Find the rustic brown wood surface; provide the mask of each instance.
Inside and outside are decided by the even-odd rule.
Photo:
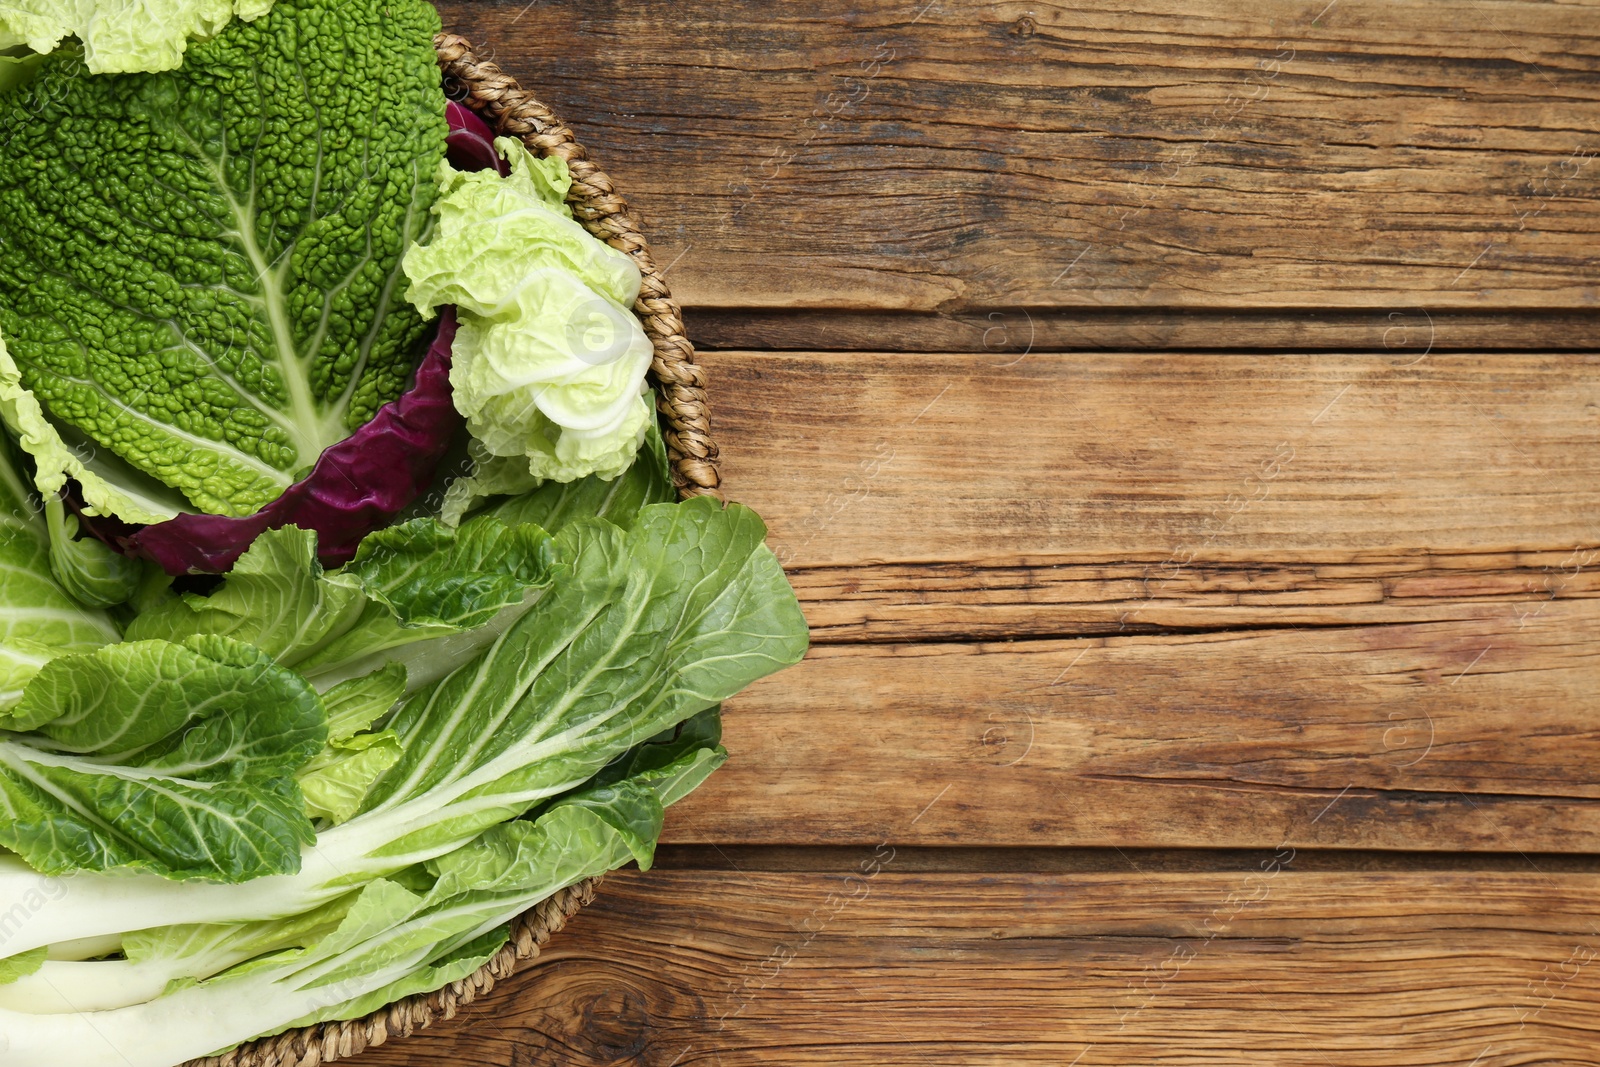
[[[861,849],[860,863],[829,873],[662,871],[613,877],[538,966],[450,1024],[369,1055],[374,1062],[532,1065],[854,1063],[885,1064],[1269,1065],[1600,1064],[1600,965],[1596,965],[1597,876],[1527,873],[1292,873],[1293,845],[1283,845],[1236,871],[1174,875],[1133,870],[1086,874],[899,874],[890,850]]]
[[[563,104],[614,178],[642,204],[655,242],[681,296],[694,306],[948,311],[1007,306],[1499,308],[1588,308],[1597,294],[1591,263],[1600,221],[1587,200],[1600,167],[1600,38],[1588,4],[1479,0],[1099,0],[1080,4],[992,3],[969,0],[859,0],[594,3],[450,0],[443,9],[452,28],[493,45],[510,70]]]
[[[1484,0],[1098,0],[1072,5],[913,0],[822,0],[807,4],[447,0],[443,16],[561,111],[640,209],[708,367],[729,494],[762,512],[815,631],[809,659],[727,704],[728,767],[672,812],[657,870],[617,873],[539,962],[460,1018],[359,1060],[380,1065],[1244,1064],[1494,1067],[1600,1063],[1600,144],[1600,3]]]

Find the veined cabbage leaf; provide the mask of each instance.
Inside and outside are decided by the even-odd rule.
[[[315,534],[289,526],[262,534],[211,594],[170,595],[146,608],[128,625],[127,638],[177,640],[193,635],[220,634],[257,646],[322,687],[362,675],[403,657],[408,663],[419,650],[402,648],[445,637],[463,636],[466,640],[454,643],[452,668],[498,636],[551,578],[551,537],[533,525],[509,526],[486,514],[453,529],[431,519],[417,519],[368,535],[354,561],[338,571],[326,572],[318,562]]]
[[[316,692],[298,675],[277,665],[258,648],[210,635],[183,642],[143,641],[109,645],[88,654],[60,657],[43,666],[4,725],[31,733],[0,733],[0,843],[43,873],[128,868],[153,871],[167,877],[234,882],[299,870],[302,849],[315,839],[294,776],[327,742],[327,714]]]
[[[652,423],[644,445],[634,462],[619,476],[608,479],[596,474],[570,482],[547,481],[532,491],[495,502],[485,513],[511,525],[529,523],[556,534],[569,523],[583,518],[600,517],[626,529],[630,528],[641,509],[649,504],[673,502],[677,496],[663,438],[658,428]]]
[[[347,820],[358,811],[376,778],[399,761],[402,751],[398,737],[388,729],[372,729],[405,695],[407,674],[403,666],[396,663],[331,687],[323,698],[328,714],[328,746],[301,769],[297,776],[305,801],[306,811],[311,817],[333,824]]]
[[[426,231],[445,145],[444,98],[431,41],[440,19],[427,0],[281,0],[269,14],[194,45],[180,70],[86,77],[83,59],[70,50],[48,56],[30,83],[0,103],[0,321],[10,352],[0,351],[0,411],[37,463],[37,487],[48,496],[72,477],[81,485],[88,514],[112,514],[132,523],[157,523],[187,509],[222,515],[249,515],[284,492],[320,456],[402,392],[428,327],[405,300],[401,256]]]
[[[51,573],[52,538],[35,497],[29,491],[11,442],[0,432],[0,606],[0,713],[20,701],[24,687],[47,662],[62,656],[88,652],[121,638],[118,628],[106,613],[86,607],[68,593]]]
[[[77,515],[70,514],[58,494],[43,501],[50,548],[50,569],[57,582],[79,603],[89,607],[104,608],[122,604],[131,599],[143,584],[145,573],[139,562],[114,550],[91,536],[83,535]]]

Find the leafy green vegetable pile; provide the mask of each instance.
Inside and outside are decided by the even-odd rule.
[[[431,44],[439,19],[425,0],[279,0],[276,5],[219,0],[0,0],[0,41],[50,53],[0,60],[0,592],[0,1062],[10,1067],[167,1067],[310,1022],[352,1018],[469,975],[502,947],[512,918],[559,889],[629,862],[649,867],[666,809],[721,765],[719,702],[805,653],[806,625],[756,515],[703,497],[679,504],[645,378],[652,347],[630,310],[641,286],[637,267],[572,221],[565,167],[490,134],[443,94]]]

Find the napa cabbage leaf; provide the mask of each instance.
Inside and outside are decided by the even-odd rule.
[[[0,899],[40,895],[43,903],[6,947],[15,953],[64,940],[99,937],[147,928],[156,913],[172,923],[231,923],[301,914],[356,888],[454,852],[491,829],[593,783],[607,786],[603,773],[616,759],[717,705],[753,681],[799,660],[808,645],[803,617],[754,512],[703,497],[682,503],[648,505],[627,531],[598,518],[569,523],[555,538],[550,586],[484,652],[440,680],[413,690],[377,726],[396,735],[403,755],[371,784],[352,818],[324,830],[303,851],[299,873],[262,877],[241,886],[172,881],[148,875],[76,873],[54,882],[0,856]]]
[[[235,1045],[243,1035],[265,1035],[326,1020],[357,1018],[413,993],[430,991],[473,974],[505,944],[511,919],[562,888],[623,865],[637,855],[636,833],[659,834],[662,809],[697,786],[724,758],[721,749],[695,749],[666,766],[643,771],[621,782],[573,794],[547,806],[534,819],[504,823],[436,861],[357,887],[302,915],[239,924],[181,925],[150,929],[125,938],[123,959],[55,962],[36,954],[15,956],[20,977],[0,988],[0,1051],[9,1067],[97,1067],[111,1061],[134,1067],[166,1067]]]
[[[518,140],[501,137],[493,143],[510,168],[504,176],[490,169],[464,173],[442,162],[437,228],[429,240],[408,252],[403,266],[410,280],[409,299],[427,315],[441,305],[454,305],[458,318],[451,377],[455,406],[466,417],[475,467],[471,475],[453,482],[445,507],[446,518],[456,517],[484,496],[525,492],[545,481],[570,482],[592,475],[613,479],[629,467],[653,421],[653,403],[643,384],[654,350],[632,310],[641,288],[641,274],[629,255],[598,241],[574,220],[564,200],[572,180],[561,158],[538,159]]]
[[[327,742],[327,713],[311,685],[254,647],[212,635],[183,642],[145,641],[107,645],[90,653],[56,658],[42,668],[5,720],[13,732],[0,735],[0,843],[43,873],[126,868],[152,871],[167,877],[233,882],[299,870],[302,849],[315,837],[294,776]]]
[[[13,444],[0,433],[0,606],[0,714],[20,701],[25,686],[45,664],[59,657],[88,652],[122,637],[115,622],[108,614],[78,600],[56,576],[53,568],[56,552],[71,554],[72,549],[63,547],[64,528],[51,529],[44,517],[45,508],[31,492]],[[100,559],[85,545],[86,559]]]
[[[68,37],[76,36],[82,44],[86,67],[91,73],[170,70],[181,64],[189,38],[214,36],[235,17],[247,20],[257,19],[271,7],[271,0],[14,0],[0,1],[0,49],[24,45],[38,53],[51,53]]]

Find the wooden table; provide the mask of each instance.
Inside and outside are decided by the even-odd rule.
[[[1469,1065],[1600,1064],[1600,317],[1600,4],[1453,0],[1086,0],[1070,5],[918,0],[739,1],[447,0],[443,16],[556,106],[641,209],[709,369],[730,494],[764,514],[815,631],[809,660],[727,705],[728,767],[672,814],[657,870],[617,874],[535,967],[453,1022],[360,1061],[399,1065],[1198,1064]]]

